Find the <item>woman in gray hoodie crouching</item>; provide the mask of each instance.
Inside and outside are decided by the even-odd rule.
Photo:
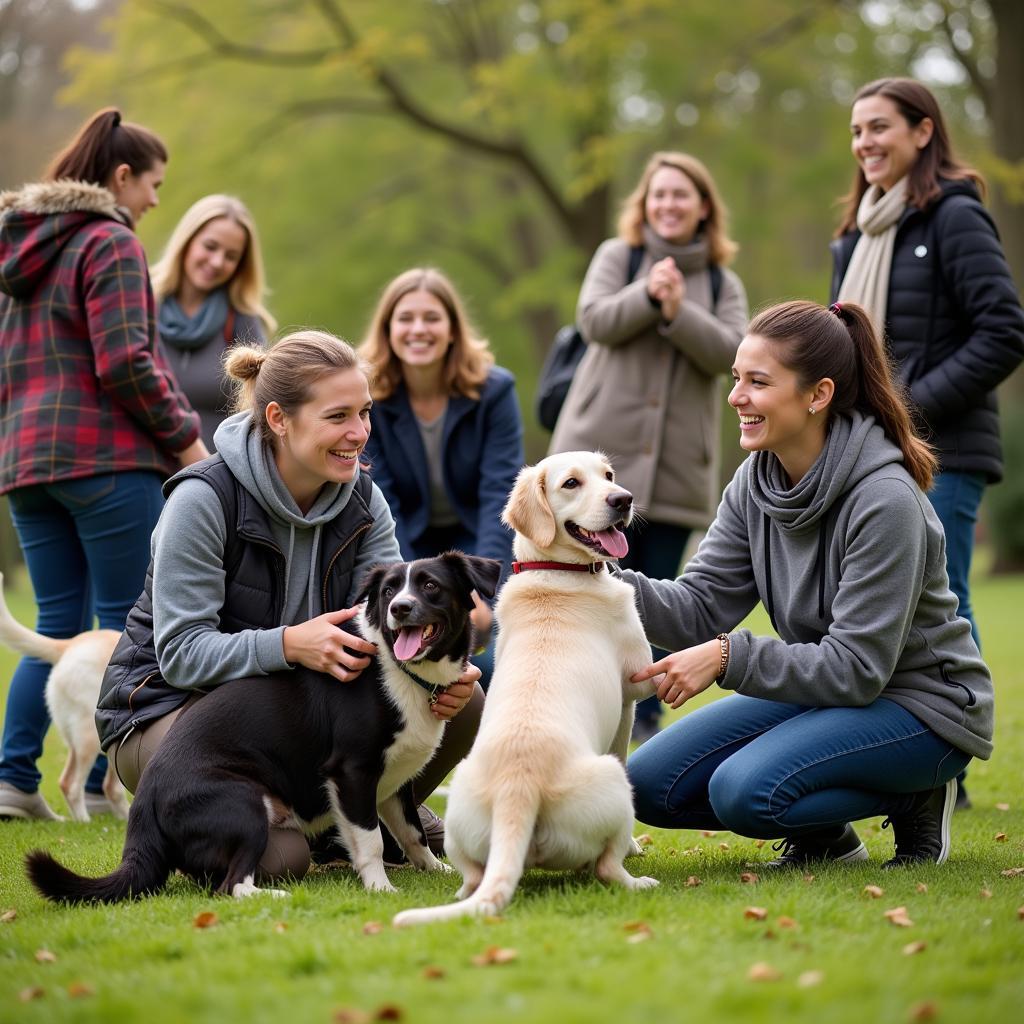
[[[675,652],[634,677],[635,682],[659,676],[658,697],[675,708],[715,683],[735,694],[690,713],[638,749],[628,762],[640,821],[667,828],[723,828],[751,837],[782,840],[776,866],[801,866],[815,859],[861,861],[868,855],[850,822],[883,814],[893,826],[897,852],[885,866],[946,859],[957,774],[972,757],[990,757],[994,695],[991,679],[947,581],[942,528],[926,496],[937,463],[930,447],[916,435],[901,391],[868,316],[859,305],[794,302],[774,306],[755,317],[737,353],[729,402],[739,415],[742,447],[751,452],[726,489],[714,523],[681,578],[659,582],[625,570],[622,575],[634,588],[650,642]],[[760,637],[736,627],[761,599],[779,637]]]

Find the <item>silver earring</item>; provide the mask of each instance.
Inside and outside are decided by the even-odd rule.
[[[817,410],[812,406],[808,408],[808,410],[811,415],[815,414]]]

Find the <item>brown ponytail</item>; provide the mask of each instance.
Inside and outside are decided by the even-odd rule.
[[[54,158],[44,175],[45,180],[69,179],[105,186],[118,166],[126,163],[134,176],[152,169],[157,162],[167,163],[168,154],[165,146],[158,136],[142,126],[123,121],[120,112],[114,108],[104,108],[85,123],[65,149]]]
[[[908,398],[867,312],[861,306],[851,303],[836,304],[828,308],[806,301],[791,301],[771,307],[758,314],[748,327],[748,333],[772,342],[777,360],[797,375],[799,388],[807,389],[823,378],[830,378],[836,386],[829,407],[830,413],[844,413],[854,409],[874,416],[888,436],[902,451],[906,468],[922,490],[929,490],[937,467],[937,459],[931,447],[915,431],[908,407]]]

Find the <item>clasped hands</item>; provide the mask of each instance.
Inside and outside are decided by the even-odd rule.
[[[647,291],[651,298],[659,302],[663,319],[667,322],[673,321],[678,312],[686,293],[686,287],[684,277],[670,256],[652,264],[647,281]]]
[[[676,709],[693,697],[707,689],[717,678],[721,663],[721,643],[716,639],[671,654],[633,675],[630,681],[637,683],[655,679],[657,699]]]
[[[309,669],[330,675],[342,682],[350,682],[356,679],[370,663],[370,657],[377,653],[377,644],[339,628],[358,614],[360,606],[325,613],[300,624],[286,627],[283,632],[283,646],[285,659],[292,664],[300,664]],[[439,694],[437,700],[431,707],[431,713],[440,720],[445,721],[454,717],[466,705],[473,693],[474,685],[481,676],[480,669],[470,663],[460,678]]]

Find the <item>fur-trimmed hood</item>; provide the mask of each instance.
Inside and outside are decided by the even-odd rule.
[[[59,257],[66,244],[87,222],[100,218],[114,221],[131,229],[132,221],[127,211],[117,205],[113,193],[100,186],[75,180],[58,180],[27,185],[19,190],[0,193],[0,290],[16,298],[30,293]]]

